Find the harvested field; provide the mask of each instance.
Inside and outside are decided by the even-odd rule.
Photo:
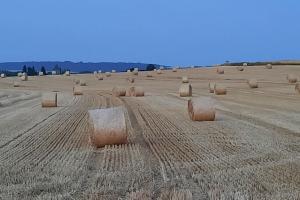
[[[242,73],[234,67],[224,67],[226,73],[220,76],[214,68],[177,69],[176,73],[165,69],[162,74],[153,73],[153,77],[147,77],[147,72],[140,71],[134,80],[145,90],[145,97],[112,97],[112,90],[115,85],[129,86],[126,73],[116,73],[100,82],[92,74],[64,76],[43,76],[29,77],[28,81],[22,82],[22,87],[15,88],[12,83],[20,78],[15,77],[0,79],[0,199],[188,199],[300,199],[300,96],[295,90],[295,84],[287,83],[286,74],[293,74],[300,78],[300,66],[280,66],[274,65],[271,71],[263,67],[249,66]],[[113,107],[124,106],[128,135],[128,144],[106,146],[98,149],[91,145],[89,138],[91,130],[88,119],[88,110]],[[178,93],[182,76],[188,76],[193,85],[193,97],[212,97],[216,102],[216,120],[199,122],[190,120],[187,108],[188,97],[180,97]],[[42,92],[58,92],[58,107],[44,108],[40,107]],[[227,95],[216,95],[207,91],[208,82],[219,84],[227,88]],[[87,87],[82,87],[83,95],[73,96],[74,79],[82,80],[88,83]],[[259,88],[252,89],[245,83],[254,76],[259,82]]]

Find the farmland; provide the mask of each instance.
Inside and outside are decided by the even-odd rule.
[[[215,68],[180,69],[176,72],[164,69],[161,75],[154,72],[152,77],[147,77],[145,72],[139,72],[138,76],[121,73],[114,73],[100,81],[91,74],[82,75],[29,77],[28,81],[20,81],[20,87],[14,89],[13,82],[17,77],[0,78],[0,199],[188,199],[300,199],[300,96],[286,79],[286,74],[293,74],[300,78],[300,66],[292,66],[273,66],[272,70],[259,66],[248,67],[243,71],[239,71],[234,67],[224,67],[225,74],[217,74]],[[115,107],[123,105],[126,109],[125,116],[128,134],[128,144],[107,146],[97,149],[92,146],[89,140],[91,130],[89,126],[88,110]],[[208,122],[196,122],[190,120],[187,110],[187,101],[190,97],[179,97],[178,92],[182,76],[188,76],[193,89],[193,97],[210,96],[215,99],[217,111],[216,120]],[[112,90],[114,86],[128,87],[134,85],[144,87],[145,97],[112,97]],[[41,108],[41,93],[55,91],[58,95],[58,108]],[[218,96],[208,92],[209,81],[227,86],[227,94]],[[72,90],[75,79],[82,79],[87,83],[82,96],[73,96]],[[251,78],[256,78],[260,87],[253,89],[249,88],[246,81]],[[130,76],[135,77],[135,83],[129,83],[126,79]]]

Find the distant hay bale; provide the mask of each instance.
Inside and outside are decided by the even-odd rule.
[[[6,76],[3,72],[1,75],[1,78],[5,78]]]
[[[99,75],[101,72],[102,74],[102,70],[98,70]]]
[[[52,75],[56,75],[58,73],[56,71],[52,71]]]
[[[82,87],[78,86],[74,86],[73,89],[73,95],[83,95],[83,92]]]
[[[153,76],[151,72],[147,72],[146,77],[153,77]]]
[[[162,70],[160,69],[159,68],[156,72],[158,73],[156,74],[162,74]]]
[[[28,81],[28,78],[27,73],[23,73],[23,75],[21,77],[21,81]]]
[[[160,68],[160,70],[164,70],[164,66],[160,66],[159,70]]]
[[[173,67],[175,68],[172,68],[172,72],[177,72],[177,68]]]
[[[98,80],[104,80],[104,77],[100,74],[98,74],[97,77]]]
[[[116,69],[115,71],[113,68],[112,73],[116,73]]]
[[[295,89],[300,95],[300,83],[298,83],[295,85]]]
[[[214,121],[215,119],[215,115],[216,111],[215,110],[214,101],[209,97],[201,97],[197,98],[192,98],[192,99],[188,101],[188,112],[191,120],[196,121]]]
[[[22,77],[23,73],[21,72],[20,71],[17,75],[18,77]]]
[[[220,74],[224,74],[224,68],[222,67],[217,67],[217,73]]]
[[[243,66],[246,67],[248,66],[248,63],[243,63]]]
[[[39,73],[39,76],[44,76],[44,74],[41,70]]]
[[[136,86],[132,86],[134,87],[130,87],[129,90],[126,91],[126,96],[129,96],[140,97],[144,96],[144,89],[142,87]]]
[[[291,83],[296,83],[298,81],[297,77],[293,74],[288,74],[287,77],[288,82]]]
[[[86,80],[80,79],[80,84],[79,82],[80,86],[86,86],[87,85],[85,81]]]
[[[157,72],[157,69],[152,70],[155,72]]]
[[[266,65],[266,69],[272,69],[272,63],[271,65],[270,63]]]
[[[94,71],[93,74],[96,75],[99,73],[96,71]]]
[[[182,83],[189,83],[189,80],[187,76],[183,76],[182,79]]]
[[[258,88],[258,83],[256,79],[249,79],[248,82],[249,87],[252,88]]]
[[[109,72],[107,72],[105,73],[106,77],[110,77],[111,75],[111,73]]]
[[[99,148],[106,145],[110,145],[127,144],[127,131],[124,108],[122,107],[115,107],[113,108],[90,110],[88,111],[89,115],[89,123],[92,129],[92,134],[91,132],[90,137],[92,144]]]
[[[66,76],[70,76],[70,71],[66,71],[65,74]]]
[[[139,69],[138,68],[134,68],[134,71],[139,71]]]
[[[182,84],[179,89],[179,93],[180,97],[188,97],[192,96],[192,88],[191,84],[185,84],[187,83],[183,84]]]
[[[79,84],[80,82],[81,81],[77,79],[73,81],[76,83],[74,84]]]
[[[215,85],[214,83],[210,83],[208,84],[209,90],[210,93],[214,93],[214,89]]]
[[[20,83],[18,81],[14,81],[13,84],[14,87],[20,87]]]
[[[129,68],[127,71],[127,74],[131,74],[131,70]]]
[[[242,66],[238,66],[235,68],[239,71],[244,71],[244,67]]]
[[[53,92],[46,92],[48,93],[43,93],[42,96],[42,107],[57,107],[57,93]]]
[[[132,74],[134,75],[138,75],[138,71],[134,70],[133,70]]]
[[[131,77],[128,77],[127,80],[129,83],[134,83],[135,81],[135,79]]]
[[[125,96],[126,94],[126,89],[122,87],[114,87],[112,90],[112,95],[115,97]]]
[[[215,84],[214,86],[214,90],[216,95],[226,95],[227,94],[227,90],[226,87],[223,86],[218,84]]]

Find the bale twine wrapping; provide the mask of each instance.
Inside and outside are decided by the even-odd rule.
[[[249,87],[252,88],[258,88],[258,83],[256,79],[249,79],[248,82]]]
[[[126,91],[126,97],[127,95],[129,96],[140,97],[144,96],[144,89],[142,87],[136,86],[132,86],[134,87],[130,87],[129,90]]]
[[[220,74],[224,74],[224,68],[220,67],[217,68],[217,73]]]
[[[114,87],[112,90],[112,95],[115,97],[125,96],[126,94],[126,89],[122,87]]]
[[[13,84],[14,87],[20,87],[20,83],[18,81],[14,81]]]
[[[44,76],[44,73],[40,71],[39,74],[39,76]]]
[[[43,93],[42,98],[42,107],[57,107],[57,93],[53,92],[46,92],[48,93]]]
[[[242,66],[238,66],[235,68],[239,71],[244,71],[244,67]]]
[[[83,95],[83,91],[81,87],[79,86],[74,86],[73,89],[73,95]]]
[[[210,93],[214,93],[214,89],[215,85],[214,83],[210,83],[208,84],[209,90]]]
[[[188,101],[188,112],[191,120],[196,121],[214,121],[215,119],[215,113],[216,113],[214,104],[214,100],[208,97],[201,97],[197,98],[192,98],[192,99]]]
[[[291,83],[296,83],[298,79],[297,78],[296,76],[292,74],[288,74],[287,77],[288,82]]]
[[[6,76],[3,72],[1,75],[1,78],[5,78]]]
[[[106,145],[110,145],[127,144],[127,131],[124,108],[122,107],[115,107],[113,108],[90,110],[88,111],[89,115],[89,123],[92,129],[92,133],[90,135],[90,142],[98,148],[103,147]]]
[[[267,64],[266,67],[266,69],[272,69],[272,64]]]
[[[80,79],[80,86],[86,86],[87,85],[85,81],[86,80]]]
[[[105,73],[106,77],[110,77],[111,75],[111,73],[109,72],[107,72]]]
[[[226,87],[218,84],[215,84],[214,86],[214,90],[216,95],[226,95],[227,94],[227,90]]]
[[[192,96],[192,88],[191,84],[182,84],[179,89],[179,93],[180,97],[188,97]]]
[[[182,83],[189,83],[189,80],[187,76],[183,76],[182,79]]]
[[[300,83],[298,83],[295,85],[295,89],[300,95]]]
[[[135,79],[131,77],[128,77],[127,80],[129,83],[134,83],[135,81]]]

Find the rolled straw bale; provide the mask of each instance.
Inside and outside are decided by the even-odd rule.
[[[114,87],[112,90],[112,95],[116,97],[123,96],[127,95],[126,94],[126,89],[122,87]]]
[[[127,130],[125,116],[123,107],[115,107],[113,108],[90,110],[88,111],[89,115],[89,123],[92,129],[92,133],[91,133],[90,137],[92,144],[99,148],[106,145],[110,145],[127,144]]]
[[[116,73],[116,69],[115,71],[113,68],[112,73]]]
[[[96,75],[99,73],[96,71],[94,71],[93,74]]]
[[[85,81],[82,79],[80,79],[80,86],[86,86],[87,85]]]
[[[189,80],[187,76],[183,76],[182,79],[182,83],[189,83]]]
[[[235,68],[239,71],[244,71],[244,67],[242,66],[238,66]]]
[[[131,70],[129,69],[128,68],[127,73],[131,73]]]
[[[82,87],[78,86],[74,86],[73,89],[73,95],[83,95],[83,92]]]
[[[56,75],[57,74],[56,71],[52,71],[52,75]]]
[[[43,93],[42,98],[42,107],[57,107],[57,93],[53,92],[46,92],[48,93]]]
[[[179,93],[180,97],[187,97],[192,96],[192,88],[191,84],[182,84],[179,89]]]
[[[111,75],[111,73],[109,72],[107,72],[105,73],[106,77],[110,77]]]
[[[65,74],[66,76],[70,76],[70,71],[66,71]]]
[[[243,63],[243,66],[246,67],[248,66],[248,63]]]
[[[272,69],[272,63],[271,65],[270,63],[266,65],[266,69]]]
[[[162,74],[162,70],[160,69],[159,68],[156,72],[158,73],[156,74]]]
[[[22,75],[23,76],[27,75],[27,73],[25,72],[23,72]]]
[[[139,69],[138,68],[134,68],[134,71],[139,71]]]
[[[212,98],[208,97],[199,97],[197,98],[192,98],[192,99],[188,101],[188,112],[191,120],[196,121],[214,121],[215,119],[215,112],[216,114],[215,108],[214,101]]]
[[[295,89],[300,95],[300,83],[298,83],[295,85]]]
[[[172,68],[172,72],[177,72],[177,68],[173,67],[175,68]]]
[[[227,94],[227,90],[226,87],[223,86],[218,84],[215,84],[214,89],[216,95],[226,95]]]
[[[224,74],[224,68],[220,67],[217,68],[217,73],[220,74]]]
[[[97,77],[98,80],[104,80],[104,77],[100,74],[98,74]]]
[[[158,70],[156,69],[152,70],[155,72]]]
[[[19,77],[20,77],[24,74],[21,72],[20,72],[16,75]]]
[[[298,79],[297,78],[296,76],[292,74],[288,74],[287,77],[287,81],[288,79],[289,83],[296,83]]]
[[[1,78],[5,78],[6,76],[3,72],[1,75]]]
[[[129,96],[140,97],[144,96],[144,89],[142,87],[136,86],[132,86],[134,87],[130,87],[129,90],[130,91],[126,91],[130,94],[128,94]]]
[[[81,81],[77,79],[73,81],[76,83],[74,84],[79,84],[80,82]]]
[[[160,66],[159,70],[160,68],[160,70],[164,70],[164,66]]]
[[[133,70],[132,74],[134,75],[138,75],[138,71],[134,70]]]
[[[131,77],[128,77],[127,80],[129,83],[134,83],[135,81],[135,79]]]
[[[20,87],[20,83],[18,81],[14,81],[13,84],[14,87]]]
[[[210,83],[208,84],[209,90],[210,93],[214,93],[214,89],[215,85],[214,83]]]
[[[258,88],[258,83],[256,79],[249,79],[248,82],[249,87],[252,88]]]
[[[26,73],[23,73],[22,77],[21,75],[21,81],[28,81],[28,77]]]
[[[153,76],[151,72],[148,72],[146,75],[146,77],[152,77]]]
[[[39,73],[39,76],[44,76],[44,74],[41,70]]]

